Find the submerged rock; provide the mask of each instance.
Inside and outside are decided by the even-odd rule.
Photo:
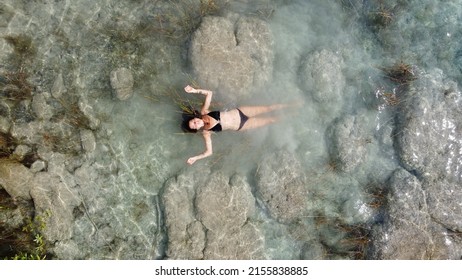
[[[248,222],[238,229],[233,231],[222,232],[218,231],[213,231],[207,232],[207,244],[204,253],[206,259],[215,260],[239,260],[264,259],[264,238],[263,234],[255,223],[251,222]]]
[[[322,103],[329,103],[331,102],[340,103],[342,98],[342,92],[345,86],[345,78],[342,72],[344,65],[342,57],[328,50],[321,50],[308,55],[306,59],[301,62],[299,73],[300,82],[302,89],[309,92],[313,98],[315,100]]]
[[[55,243],[53,250],[54,254],[60,257],[61,260],[80,260],[84,259],[84,256],[81,251],[82,247],[82,246],[71,240],[66,240],[68,241],[62,242],[59,241]]]
[[[49,120],[53,117],[54,113],[54,109],[53,106],[49,105],[46,101],[50,98],[50,94],[45,92],[46,93],[37,94],[33,96],[32,104],[31,104],[33,112],[34,112],[38,119],[43,120]]]
[[[240,97],[247,95],[251,90],[269,80],[272,74],[273,62],[273,52],[272,48],[273,40],[267,23],[256,18],[241,17],[237,19],[230,17],[205,17],[200,26],[193,36],[190,48],[190,57],[194,71],[203,87],[219,90],[223,96]]]
[[[165,223],[168,237],[168,242],[166,254],[167,258],[172,259],[203,259],[204,255],[203,251],[205,246],[205,229],[195,216],[194,213],[193,200],[195,195],[194,190],[194,178],[186,175],[180,175],[177,179],[173,178],[166,182],[165,188],[162,194],[162,200],[164,209]]]
[[[81,143],[83,151],[87,153],[91,153],[95,151],[96,147],[96,140],[94,135],[92,131],[90,130],[83,129],[81,130],[80,131],[80,135]]]
[[[197,215],[202,223],[207,228],[207,241],[204,253],[206,259],[259,259],[263,258],[263,237],[256,225],[249,221],[254,215],[255,211],[255,200],[251,192],[250,187],[241,177],[235,176],[230,180],[225,175],[218,173],[214,173],[211,177],[207,184],[200,186],[197,191],[196,201]]]
[[[31,165],[30,170],[35,173],[45,170],[47,166],[45,162],[41,160],[37,160]]]
[[[29,146],[25,145],[18,145],[15,149],[11,157],[9,158],[19,161],[19,162],[24,160],[24,159],[27,155],[31,154],[32,149]]]
[[[44,227],[43,234],[46,239],[51,242],[68,239],[72,237],[73,233],[74,218],[73,213],[74,207],[81,203],[77,193],[73,191],[72,186],[67,185],[68,182],[64,181],[59,176],[44,172],[36,173],[35,179],[31,183],[31,197],[32,197],[37,215],[41,217],[44,221],[46,226]]]
[[[257,172],[257,195],[267,209],[269,213],[273,218],[282,223],[290,223],[294,222],[298,219],[303,218],[306,210],[307,191],[305,187],[305,178],[302,171],[302,167],[300,163],[291,153],[280,151],[276,153],[270,154],[264,158]]]
[[[64,81],[62,73],[60,73],[55,80],[51,89],[51,93],[54,98],[59,99],[60,99],[67,90],[64,84]]]
[[[95,100],[91,100],[87,97],[84,95],[79,98],[78,106],[80,110],[85,118],[85,121],[88,121],[88,127],[93,130],[94,130],[98,129],[101,123],[101,121],[97,116],[97,112],[95,104]]]
[[[462,223],[460,219],[462,212],[462,184],[462,96],[454,82],[445,79],[443,72],[437,69],[415,81],[407,92],[400,97],[406,100],[400,104],[400,110],[397,118],[396,145],[401,161],[407,170],[414,172],[421,178],[428,198],[430,212],[433,218],[451,230],[462,231]]]
[[[171,179],[166,183],[162,198],[164,209],[165,221],[168,237],[166,256],[171,259],[260,259],[264,257],[263,252],[264,246],[263,235],[258,228],[252,221],[255,210],[255,201],[248,185],[243,178],[235,177],[231,180],[222,173],[207,174],[208,182],[199,182],[190,175],[181,175],[175,179]]]
[[[422,76],[418,81],[414,82],[408,92],[404,93],[401,97],[400,109],[397,118],[396,144],[400,158],[406,169],[415,171],[420,176],[427,178],[434,179],[445,177],[454,182],[462,182],[462,96],[454,82],[445,79],[441,70],[436,69],[430,73]]]
[[[197,210],[197,215],[208,230],[219,232],[226,232],[238,229],[244,225],[248,219],[254,215],[255,211],[255,200],[251,192],[250,187],[242,178],[234,178],[234,181],[230,184],[225,176],[217,173],[211,176],[211,180],[205,185],[198,187],[195,203]]]
[[[427,194],[427,199],[429,208],[429,212],[434,220],[451,231],[458,232],[462,232],[462,211],[462,207],[461,203],[462,199],[462,188],[460,183],[455,183],[445,179],[440,180],[424,181],[423,185]]]
[[[305,260],[320,260],[325,259],[326,254],[326,250],[322,245],[321,243],[317,242],[313,241],[309,241],[304,244],[301,252],[300,259]]]
[[[31,184],[33,180],[33,173],[26,167],[20,163],[6,159],[0,159],[0,184],[13,199],[17,199],[30,200],[31,198],[30,192],[32,187]]]
[[[0,132],[4,133],[8,133],[10,129],[11,125],[10,121],[6,118],[0,115]]]
[[[335,121],[327,133],[328,135],[327,139],[330,139],[329,152],[331,158],[335,161],[337,169],[343,172],[353,172],[360,164],[364,162],[367,156],[367,144],[371,141],[368,137],[368,132],[365,125],[367,118],[363,115],[348,115]]]
[[[126,68],[119,68],[111,72],[110,77],[111,86],[115,92],[116,96],[119,100],[126,100],[130,98],[134,94],[133,90],[134,80],[133,76],[130,70]]]
[[[433,222],[429,213],[429,206],[426,200],[426,194],[421,184],[418,179],[403,169],[399,169],[395,171],[390,180],[390,191],[388,199],[388,209],[387,216],[384,223],[376,228],[373,235],[373,259],[402,259],[406,260],[415,259],[441,259],[450,258],[445,240],[445,235],[443,229]]]

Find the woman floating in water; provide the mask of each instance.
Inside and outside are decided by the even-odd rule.
[[[195,133],[201,130],[205,143],[205,152],[197,156],[191,157],[187,160],[187,164],[192,164],[198,160],[212,155],[212,150],[211,131],[217,132],[225,130],[243,131],[264,126],[276,122],[278,118],[269,116],[263,117],[258,115],[291,106],[286,104],[278,104],[266,106],[244,106],[227,111],[210,111],[209,109],[213,93],[209,90],[200,89],[196,89],[188,85],[183,89],[188,93],[196,93],[205,95],[205,100],[200,113],[184,115],[183,118],[182,129],[186,132],[191,132]]]

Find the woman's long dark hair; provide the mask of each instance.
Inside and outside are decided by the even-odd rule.
[[[190,112],[185,112],[187,111],[183,110],[182,117],[181,129],[185,132],[190,133],[196,133],[199,131],[196,129],[191,129],[189,126],[190,119],[191,120],[195,118],[201,118],[201,114],[198,111],[191,108]]]

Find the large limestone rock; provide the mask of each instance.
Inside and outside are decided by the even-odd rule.
[[[234,176],[231,181],[224,174],[216,173],[211,175],[211,180],[198,189],[196,200],[197,215],[207,230],[207,244],[204,253],[206,259],[259,259],[263,258],[263,237],[256,225],[250,221],[255,212],[255,200],[251,192],[250,187],[241,177]]]
[[[321,103],[340,102],[342,97],[342,92],[345,86],[345,78],[342,72],[344,65],[343,58],[334,52],[327,50],[323,50],[319,51],[316,51],[308,55],[301,63],[299,71],[300,83],[302,89],[309,92],[313,99]]]
[[[184,174],[169,180],[166,184],[162,196],[166,228],[167,228],[168,242],[166,254],[169,259],[263,259],[264,240],[263,235],[252,220],[255,210],[255,200],[248,184],[243,178],[234,176],[231,180],[223,174],[219,173],[204,174],[205,178],[211,178],[205,182],[201,179],[195,180],[194,176]]]
[[[182,175],[171,179],[166,183],[162,196],[163,205],[168,238],[168,247],[166,253],[167,257],[171,259],[204,259],[203,251],[205,246],[205,230],[199,220],[195,217],[193,204],[194,196],[194,178],[191,176]]]
[[[33,180],[34,175],[29,169],[20,163],[7,159],[0,159],[0,184],[8,193],[13,199],[31,200],[30,190],[31,192],[31,183]]]
[[[78,195],[72,188],[73,186],[68,185],[59,177],[46,172],[37,173],[32,183],[31,195],[33,200],[37,215],[41,216],[44,220],[46,225],[43,231],[44,237],[49,241],[65,240],[71,238],[73,233],[72,231],[74,223],[73,209],[81,202]]]
[[[240,178],[234,177],[234,181],[230,184],[228,184],[229,179],[220,174],[214,174],[209,182],[198,189],[196,199],[197,215],[208,230],[217,232],[230,231],[237,229],[243,226],[249,218],[253,216],[255,212],[255,200],[251,192],[249,185]]]
[[[429,213],[429,206],[426,201],[426,194],[417,178],[406,171],[402,169],[398,169],[393,175],[390,180],[390,193],[388,199],[388,209],[387,216],[383,225],[377,228],[373,237],[374,249],[374,258],[379,259],[444,259],[450,257],[448,254],[448,249],[445,244],[448,240],[444,233],[443,229],[433,222]]]
[[[415,170],[419,175],[430,178],[446,177],[452,181],[462,182],[462,96],[454,82],[446,80],[441,70],[436,69],[430,73],[422,76],[419,80],[414,82],[408,92],[402,94],[398,119],[398,127],[395,134],[398,151],[402,162],[408,170]]]
[[[427,193],[430,212],[433,217],[446,227],[455,231],[462,231],[462,223],[460,217],[462,213],[462,184],[462,97],[455,82],[446,79],[441,71],[437,69],[423,76],[410,87],[409,91],[400,96],[403,100],[400,105],[400,110],[397,118],[396,145],[401,161],[407,170],[415,172],[423,181],[424,187]]]
[[[241,260],[260,259],[264,259],[264,239],[263,234],[255,223],[250,222],[243,225],[242,227],[235,231],[220,232],[214,231],[207,232],[207,244],[204,253],[206,259],[217,260]]]
[[[427,199],[429,207],[429,211],[433,219],[448,229],[455,232],[461,232],[462,230],[462,208],[461,204],[462,198],[462,188],[460,183],[455,183],[445,179],[425,181],[424,180],[423,185],[427,193],[428,198]]]
[[[371,140],[368,136],[368,132],[365,124],[367,120],[364,115],[348,115],[336,120],[328,131],[328,139],[330,140],[329,153],[332,159],[336,162],[338,170],[345,172],[353,172],[359,165],[365,161],[368,152],[367,145]]]
[[[278,221],[282,223],[290,223],[304,217],[306,210],[307,191],[305,187],[305,180],[300,163],[291,153],[280,151],[264,157],[257,173],[257,195],[267,209],[270,215]]]
[[[190,57],[193,69],[203,87],[219,90],[222,96],[241,97],[270,79],[273,66],[273,52],[272,48],[273,40],[268,25],[264,21],[254,18],[242,17],[237,19],[233,16],[225,17],[205,17],[199,28],[193,35],[190,48]]]
[[[52,242],[69,239],[73,236],[75,219],[74,215],[74,211],[77,206],[81,204],[81,197],[75,188],[76,184],[75,177],[67,170],[72,161],[72,157],[63,154],[38,150],[38,156],[47,162],[47,172],[37,172],[31,182],[31,189],[30,193],[34,204],[36,215],[41,217],[45,224],[43,231],[43,235],[48,241]]]

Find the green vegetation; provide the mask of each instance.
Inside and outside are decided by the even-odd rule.
[[[17,202],[9,196],[4,189],[0,187],[0,259],[15,260],[43,260],[47,258],[47,243],[42,234],[46,227],[46,220],[51,216],[51,212],[47,211],[40,215],[33,217],[33,205],[25,202]]]
[[[46,227],[46,222],[45,220],[51,216],[51,211],[46,211],[43,216],[36,216],[33,220],[31,219],[28,220],[25,226],[23,226],[22,231],[28,234],[29,240],[32,244],[29,244],[28,252],[19,252],[13,257],[10,259],[17,260],[42,260],[46,259],[46,243],[42,234],[41,233]]]
[[[41,216],[35,216],[35,218],[27,218],[23,225],[18,227],[7,226],[5,221],[0,222],[0,243],[2,244],[0,247],[0,258],[11,260],[43,260],[47,258],[46,241],[42,234],[46,227],[46,219],[52,214],[48,211]],[[18,209],[18,207],[3,189],[0,189],[0,212],[1,216],[8,217],[9,213]],[[26,212],[30,211],[29,206],[21,205],[21,211]]]

